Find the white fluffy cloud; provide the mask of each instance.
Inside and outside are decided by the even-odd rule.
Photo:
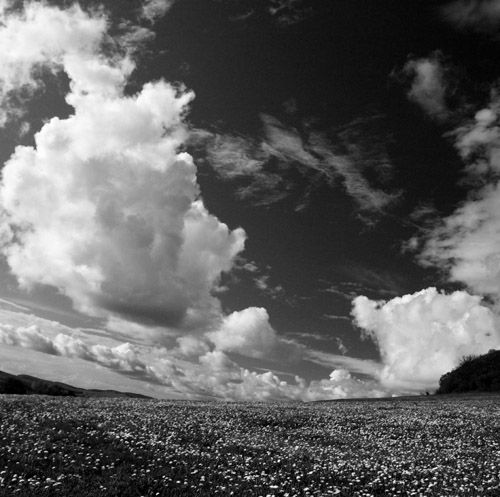
[[[17,98],[27,98],[43,85],[42,80],[43,71],[57,73],[64,64],[83,73],[90,71],[95,78],[102,83],[121,78],[123,83],[123,73],[133,67],[127,57],[121,60],[122,71],[118,68],[114,68],[96,55],[100,44],[104,39],[107,27],[105,17],[97,13],[91,16],[86,13],[76,4],[65,10],[49,6],[41,2],[27,2],[22,11],[13,11],[9,9],[13,2],[5,1],[1,12],[0,47],[0,126],[5,125],[9,118],[22,114]]]
[[[231,230],[208,212],[199,198],[195,167],[190,156],[177,151],[188,135],[182,119],[194,94],[162,81],[146,84],[136,95],[124,95],[123,87],[135,65],[127,52],[117,46],[113,53],[105,56],[101,44],[106,34],[107,22],[102,14],[86,14],[77,5],[65,10],[29,2],[24,13],[5,16],[0,34],[8,43],[0,44],[0,56],[5,70],[0,76],[2,92],[12,93],[16,87],[35,86],[34,69],[57,67],[69,76],[71,89],[65,100],[75,111],[66,119],[52,118],[35,136],[35,147],[19,147],[5,165],[0,190],[2,251],[22,287],[41,283],[53,286],[72,299],[77,310],[99,316],[124,316],[129,319],[171,326],[195,326],[218,312],[218,302],[210,294],[222,271],[231,269],[234,258],[243,249],[245,235],[242,229]]]
[[[446,119],[449,113],[446,103],[446,87],[445,70],[442,61],[442,56],[439,52],[435,52],[431,57],[412,60],[408,61],[402,72],[412,80],[410,89],[408,92],[408,98],[422,107],[423,110],[431,117],[438,120],[442,120]]]
[[[498,319],[490,309],[481,304],[481,297],[473,296],[464,291],[457,291],[449,295],[439,292],[433,287],[413,294],[395,298],[387,302],[375,302],[362,295],[353,300],[353,313],[356,323],[377,345],[380,351],[383,367],[380,376],[381,385],[394,390],[419,391],[436,388],[440,376],[454,368],[464,355],[486,353],[490,349],[500,347],[500,331]]]
[[[290,360],[297,360],[301,354],[301,350],[299,346],[278,336],[276,332],[269,323],[269,317],[267,311],[263,308],[250,307],[242,311],[237,311],[225,317],[220,327],[215,331],[207,333],[207,337],[215,346],[217,350],[236,353],[250,357],[259,358],[282,356]]]

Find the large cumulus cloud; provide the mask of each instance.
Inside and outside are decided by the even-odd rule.
[[[490,349],[500,347],[500,333],[498,319],[490,309],[482,305],[480,297],[471,295],[464,291],[457,291],[451,294],[440,293],[434,288],[429,288],[416,293],[395,298],[389,301],[376,302],[361,295],[353,300],[353,314],[356,323],[376,344],[379,348],[383,366],[380,376],[381,384],[386,388],[402,391],[414,391],[431,390],[437,387],[440,376],[457,366],[461,358],[466,355],[487,353]]]
[[[102,13],[88,14],[76,6],[65,10],[29,2],[24,12],[5,15],[0,56],[5,70],[0,76],[0,88],[7,100],[17,87],[35,88],[39,83],[36,77],[41,67],[65,72],[70,80],[70,90],[65,99],[74,111],[67,119],[53,118],[35,135],[35,147],[18,147],[4,167],[0,191],[2,251],[21,286],[27,288],[40,283],[53,286],[72,299],[76,308],[86,313],[104,317],[116,315],[166,326],[187,327],[211,318],[219,303],[210,294],[222,271],[229,271],[237,253],[243,249],[245,235],[242,229],[231,230],[206,210],[199,196],[195,167],[190,156],[178,150],[187,136],[183,118],[193,93],[161,81],[146,84],[137,94],[125,95],[124,87],[134,66],[130,53],[119,44],[110,48],[106,32],[108,21]],[[24,56],[7,53],[18,44],[24,47]]]

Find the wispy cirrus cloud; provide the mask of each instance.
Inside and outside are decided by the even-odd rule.
[[[191,136],[194,149],[203,150],[208,162],[222,179],[236,182],[236,194],[243,199],[251,199],[254,205],[269,205],[284,199],[300,187],[292,177],[292,173],[308,180],[308,188],[302,191],[302,198],[295,209],[301,210],[307,207],[308,199],[317,184],[328,183],[332,188],[339,182],[356,204],[362,217],[368,222],[371,216],[375,217],[398,200],[400,192],[390,190],[387,185],[391,178],[392,167],[386,151],[385,142],[379,138],[374,130],[377,118],[357,120],[342,128],[328,134],[314,129],[310,124],[304,123],[301,130],[284,124],[273,116],[261,114],[262,136],[258,138],[198,130]],[[377,178],[377,186],[367,179],[367,171]]]
[[[253,261],[247,259],[243,256],[238,255],[236,259],[234,267],[230,275],[224,279],[227,288],[244,280],[263,294],[275,299],[286,295],[285,288],[280,284],[275,282],[272,276],[272,266],[262,266]]]
[[[275,299],[284,294],[285,293],[284,289],[282,285],[272,285],[270,282],[270,275],[262,275],[262,276],[255,278],[254,281],[257,288],[258,289],[272,298]]]
[[[350,357],[343,355],[334,354],[314,349],[308,349],[305,354],[306,357],[313,362],[323,365],[322,366],[348,370],[352,373],[364,375],[370,377],[374,380],[377,380],[382,370],[382,364],[379,362],[367,359],[361,359]]]
[[[455,0],[441,7],[440,11],[443,19],[457,28],[462,30],[469,29],[475,31],[486,33],[495,33],[500,25],[500,1],[496,0]]]
[[[387,270],[375,269],[360,264],[344,263],[337,270],[339,277],[336,281],[331,281],[321,280],[322,287],[319,291],[330,293],[343,299],[351,301],[357,296],[367,294],[377,298],[391,298],[403,293],[403,286],[400,277]]]
[[[271,0],[268,9],[269,14],[275,18],[278,25],[285,26],[296,24],[306,19],[312,15],[313,11],[312,7],[304,7],[304,0]]]
[[[323,314],[322,318],[329,320],[334,320],[332,321],[338,320],[342,320],[351,321],[351,318],[348,316],[341,315],[327,314]]]

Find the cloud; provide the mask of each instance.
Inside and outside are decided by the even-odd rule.
[[[485,353],[492,348],[500,347],[500,335],[498,319],[490,309],[482,305],[480,297],[471,295],[464,291],[457,291],[451,294],[440,293],[434,288],[429,288],[413,294],[395,298],[389,301],[374,301],[360,295],[353,302],[353,314],[356,324],[375,342],[379,349],[383,366],[380,376],[380,381],[383,387],[394,390],[413,392],[436,389],[440,376],[457,366],[464,355]]]
[[[274,286],[269,283],[270,275],[262,275],[253,279],[256,286],[260,291],[274,299],[278,298],[279,296],[283,296],[285,292],[283,286],[281,285]]]
[[[188,137],[183,118],[194,95],[180,86],[173,86],[163,81],[148,83],[135,95],[125,95],[123,88],[135,64],[127,52],[105,50],[101,43],[105,37],[107,21],[103,14],[86,14],[77,6],[64,10],[42,4],[28,4],[25,13],[6,16],[0,35],[8,38],[9,44],[0,44],[1,56],[5,51],[7,71],[0,75],[3,91],[13,92],[15,86],[33,85],[33,68],[57,66],[69,76],[71,89],[65,99],[74,111],[67,119],[51,118],[35,136],[35,147],[18,147],[4,167],[0,190],[2,251],[21,286],[27,289],[39,283],[53,286],[72,299],[77,310],[100,317],[120,316],[134,321],[178,327],[195,327],[219,313],[219,302],[210,294],[222,272],[231,270],[234,258],[244,247],[245,233],[241,228],[232,231],[204,208],[196,181],[196,169],[190,156],[177,150]],[[7,53],[17,43],[24,52]],[[18,57],[22,71],[12,72]],[[55,30],[52,21],[61,29]]]
[[[149,380],[155,380],[152,376],[148,374],[148,366],[140,359],[138,349],[126,342],[114,347],[110,347],[98,344],[90,346],[80,339],[61,333],[52,338],[43,333],[36,325],[16,328],[8,325],[0,325],[0,344],[21,347],[52,355],[77,358],[96,363],[121,372],[132,372],[136,374],[147,374]]]
[[[457,28],[463,30],[468,29],[479,32],[486,33],[492,33],[496,32],[500,23],[500,0],[455,0],[441,7],[441,13],[444,19]]]
[[[349,284],[343,283],[339,285],[331,285],[326,289],[322,291],[330,293],[347,300],[350,301],[357,296],[360,292],[357,292],[358,286]]]
[[[389,394],[372,380],[360,380],[353,377],[346,369],[339,367],[326,379],[308,382],[297,376],[293,377],[291,382],[284,381],[276,374],[271,372],[259,373],[240,367],[218,348],[210,351],[204,339],[188,336],[178,338],[179,347],[170,351],[164,348],[140,347],[127,343],[109,345],[89,344],[87,340],[71,335],[76,333],[83,337],[85,333],[65,327],[60,333],[54,323],[38,318],[38,325],[25,326],[0,325],[0,343],[6,346],[28,349],[57,357],[79,359],[101,366],[131,378],[166,388],[165,392],[175,395],[181,394],[185,398],[214,398],[230,400],[300,400],[307,401],[354,397],[369,397]],[[258,332],[247,331],[247,337],[224,343],[224,348],[236,350],[245,343],[254,350],[262,350],[262,341]],[[338,364],[349,364],[349,358],[339,358]],[[271,346],[279,345],[279,339],[272,337]],[[62,382],[65,378],[53,378]],[[186,357],[194,360],[185,361]]]
[[[241,311],[236,311],[225,317],[219,329],[205,334],[215,346],[216,350],[227,352],[234,352],[246,356],[256,358],[268,358],[280,356],[289,360],[297,360],[301,355],[302,351],[300,347],[293,342],[285,340],[279,336],[269,323],[269,317],[267,311],[263,308],[250,307]]]
[[[344,343],[341,339],[337,337],[336,340],[337,345],[340,352],[344,355],[349,351],[347,347],[346,347]]]
[[[258,401],[275,400],[299,400],[306,401],[336,399],[350,397],[378,397],[387,395],[387,391],[383,389],[374,381],[364,381],[354,378],[348,371],[341,369],[334,370],[327,379],[314,380],[309,383],[296,375],[293,382],[286,382],[273,372],[257,373],[239,367],[233,362],[221,351],[214,351],[203,356],[200,361],[210,374],[201,375],[192,370],[188,372],[183,384],[194,390],[199,395],[211,395],[229,400],[254,400]]]
[[[144,0],[142,6],[141,17],[148,20],[152,22],[164,16],[171,7],[172,7],[176,0]]]
[[[229,20],[233,22],[243,22],[247,20],[253,16],[255,12],[253,12],[255,11],[251,9],[231,16],[230,15]]]
[[[321,292],[327,292],[346,300],[351,301],[357,296],[362,295],[369,295],[376,298],[386,298],[396,296],[402,292],[401,278],[385,268],[380,268],[366,267],[360,264],[344,263],[337,269],[338,277],[334,283],[324,280],[320,282],[329,286]],[[341,281],[341,277],[346,279]]]
[[[197,358],[204,355],[210,351],[210,348],[206,340],[190,335],[186,335],[177,338],[178,349],[174,353],[174,354],[178,353],[181,357],[189,358],[193,357]]]
[[[324,313],[322,317],[325,319],[332,320],[344,320],[351,321],[351,318],[347,316],[339,315],[325,314]]]
[[[445,121],[449,116],[449,110],[446,103],[447,89],[446,69],[443,63],[443,56],[438,50],[427,58],[413,59],[408,61],[401,72],[411,80],[411,86],[407,94],[409,99],[419,105],[428,116],[439,121]]]
[[[500,184],[497,179],[500,168],[500,130],[498,123],[500,100],[494,93],[490,106],[477,112],[474,119],[458,128],[452,135],[455,139],[455,146],[465,164],[462,182],[469,186],[469,197],[462,202],[451,215],[446,217],[425,232],[421,238],[422,248],[418,258],[423,265],[434,265],[445,269],[451,281],[463,283],[476,293],[487,296],[495,302],[499,302],[500,290],[500,199]],[[418,248],[418,238],[409,242]]]
[[[347,194],[354,200],[364,220],[368,222],[370,218],[381,214],[383,210],[398,200],[401,192],[386,190],[391,177],[392,167],[387,155],[385,139],[380,139],[379,118],[357,120],[330,134],[316,130],[305,122],[301,130],[286,125],[273,116],[261,113],[262,137],[258,139],[240,135],[215,133],[199,130],[192,135],[191,144],[208,162],[223,180],[236,182],[236,194],[243,199],[251,199],[254,205],[269,205],[284,199],[304,186],[296,182],[297,174],[309,180],[309,187],[304,191],[296,209],[301,210],[306,208],[308,200],[316,185],[328,184],[333,188],[338,181],[342,183]],[[367,179],[368,175],[375,178],[375,184]]]
[[[128,77],[135,67],[133,57],[143,44],[155,36],[149,29],[122,21],[114,27],[115,34],[112,38],[108,32],[111,22],[102,9],[95,9],[89,14],[76,3],[65,9],[33,1],[24,2],[23,9],[14,8],[15,1],[5,0],[3,9],[0,13],[0,51],[0,126],[4,126],[13,119],[21,118],[31,97],[44,89],[46,82],[54,81],[63,70],[71,78],[74,91],[88,91],[95,88],[112,94],[126,83]],[[30,124],[24,122],[21,127],[25,132]]]
[[[388,391],[383,388],[376,381],[363,381],[353,377],[346,369],[337,369],[330,374],[329,378],[317,381],[312,381],[305,393],[305,400],[321,400],[330,398],[334,399],[357,398],[370,398],[385,397],[389,395]]]
[[[313,9],[304,7],[302,6],[303,0],[271,0],[271,4],[268,8],[268,12],[275,18],[278,25],[283,26],[288,26],[296,24],[311,16],[313,12]]]
[[[321,350],[311,349],[307,349],[304,354],[305,357],[312,362],[319,364],[328,368],[339,369],[343,369],[347,370],[351,373],[363,375],[377,381],[382,369],[382,365],[376,361],[368,359],[362,359],[341,355],[329,353]]]
[[[0,119],[0,126],[4,126],[10,118],[20,116],[23,110],[19,108],[19,98],[25,100],[43,86],[41,75],[45,72],[57,73],[64,62],[69,63],[76,58],[80,58],[83,66],[87,66],[92,59],[83,56],[93,54],[103,40],[106,30],[106,20],[104,16],[97,13],[92,17],[86,13],[76,4],[65,11],[39,2],[30,2],[26,4],[23,11],[7,10],[13,3],[8,1],[3,3],[3,9],[0,13],[1,17],[0,42],[0,100],[1,104]],[[105,78],[106,66],[100,65],[98,60],[94,60],[96,77],[102,69],[101,80]],[[108,66],[107,75],[109,79],[119,75],[119,71],[115,72]]]
[[[208,160],[216,164],[218,174],[225,179],[234,179],[238,177],[254,175],[261,171],[269,156],[262,148],[259,144],[241,136],[229,135],[215,135],[205,134],[210,139],[213,135],[213,140],[208,150],[209,155]]]
[[[212,133],[202,130],[196,130],[191,133],[190,143],[195,149],[200,158],[205,158],[220,178],[226,181],[238,182],[235,192],[238,198],[252,200],[253,205],[264,206],[273,204],[282,200],[288,196],[289,188],[281,174],[268,170],[268,165],[273,156],[263,142],[239,135]]]
[[[49,354],[57,355],[57,351],[51,340],[43,335],[35,325],[27,327],[21,327],[16,329],[11,326],[4,326],[0,327],[0,343],[7,345],[13,345],[27,348]]]
[[[480,198],[466,201],[449,216],[425,238],[425,245],[419,256],[419,261],[425,265],[434,265],[444,267],[447,271],[449,280],[464,283],[473,291],[488,296],[496,302],[500,299],[500,257],[499,248],[500,238],[498,232],[500,225],[500,187],[498,183],[481,189]]]
[[[253,261],[249,261],[242,256],[238,256],[235,263],[232,274],[231,283],[238,282],[245,280],[247,281],[263,294],[275,299],[280,297],[284,297],[286,293],[284,287],[280,284],[273,284],[271,281],[271,273],[272,267],[268,265],[266,266],[260,267]]]
[[[57,377],[58,366],[68,364],[63,359],[76,359],[105,368],[133,381],[139,381],[146,385],[155,384],[155,394],[187,398],[214,398],[232,400],[320,400],[358,396],[363,397],[390,395],[393,391],[381,386],[377,380],[382,365],[372,361],[331,354],[306,348],[277,336],[268,323],[266,312],[260,308],[231,315],[220,325],[221,333],[216,338],[220,341],[216,347],[208,335],[184,335],[176,338],[174,347],[163,347],[122,342],[115,337],[93,330],[73,328],[29,314],[14,311],[0,310],[0,344],[12,351],[12,357],[22,357],[18,350],[31,350],[30,359],[31,374],[37,375],[36,364],[48,363],[42,359],[45,354],[52,357],[52,372],[50,376],[55,381],[65,381],[65,376]],[[283,366],[290,362],[290,356],[304,359],[333,370],[328,378],[306,382],[303,378],[287,373],[266,372],[260,373],[239,366],[228,355],[236,353],[266,359],[279,358]],[[77,377],[80,369],[88,371],[88,366],[75,360],[73,372]],[[365,379],[356,378],[353,374],[361,374]],[[282,380],[283,375],[291,377],[289,381]],[[101,343],[94,343],[98,336]],[[270,350],[265,349],[266,344],[270,346]],[[141,387],[136,383],[135,390]]]

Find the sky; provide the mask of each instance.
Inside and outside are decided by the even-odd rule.
[[[435,391],[441,376],[458,365],[462,357],[500,348],[500,65],[500,0],[326,0],[165,0],[61,1],[0,0],[0,369],[90,388],[117,389],[168,399],[277,400],[303,401],[416,394]]]

